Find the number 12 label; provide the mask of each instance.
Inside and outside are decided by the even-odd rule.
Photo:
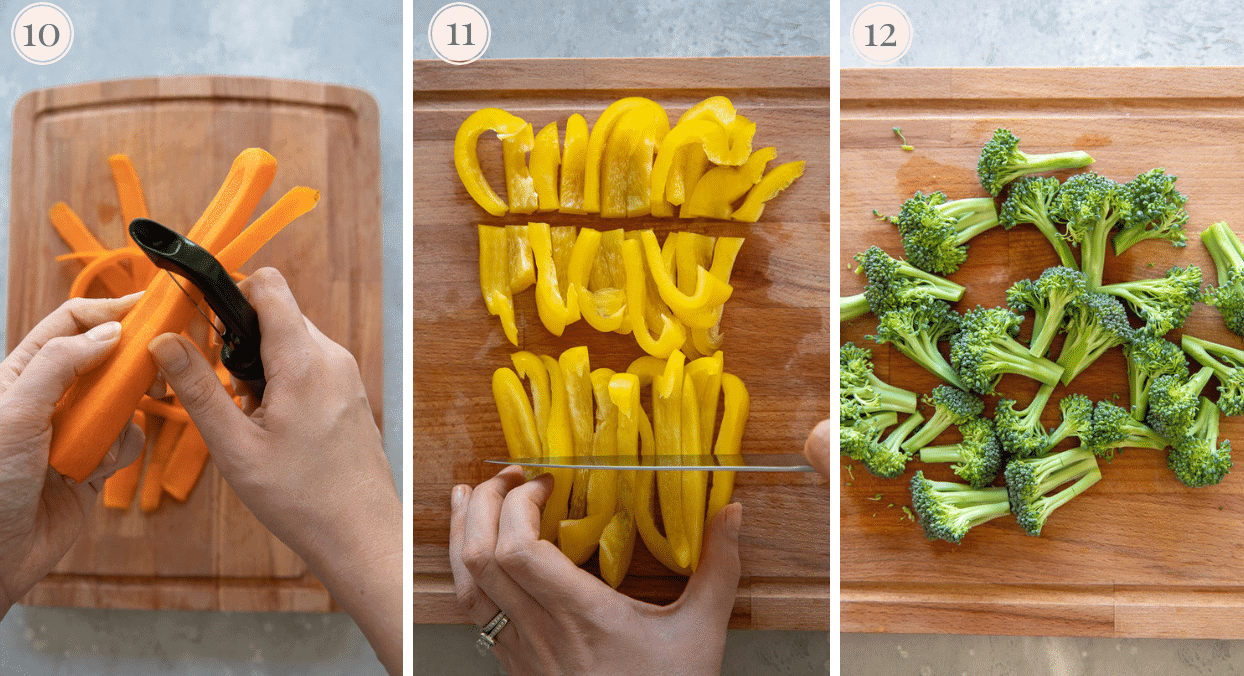
[[[877,2],[864,7],[854,18],[851,28],[851,42],[857,54],[866,61],[879,65],[893,64],[905,55],[913,40],[912,24],[904,11],[895,5],[885,2]]]

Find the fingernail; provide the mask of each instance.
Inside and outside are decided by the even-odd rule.
[[[176,339],[161,339],[157,337],[150,342],[148,347],[160,368],[166,373],[178,373],[185,369],[189,362],[189,356],[182,344]]]
[[[465,499],[467,490],[465,485],[459,485],[454,487],[451,493],[451,508],[455,511],[461,507]]]
[[[742,507],[740,503],[734,503],[728,506],[727,510],[725,528],[726,526],[726,534],[733,540],[737,541],[740,533],[742,514]]]
[[[117,337],[121,331],[121,326],[120,322],[114,321],[109,321],[94,327],[86,332],[86,336],[91,339],[98,342],[107,342]]]

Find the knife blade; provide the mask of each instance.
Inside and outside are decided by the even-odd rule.
[[[707,455],[662,455],[645,457],[627,456],[603,456],[570,458],[564,457],[542,457],[485,459],[484,462],[503,465],[517,465],[525,467],[624,470],[708,471],[765,472],[815,472],[814,468],[807,464],[803,455],[795,453],[773,454]]]

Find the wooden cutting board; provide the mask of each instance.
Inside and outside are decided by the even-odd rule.
[[[382,398],[382,352],[378,109],[371,96],[357,89],[292,81],[212,76],[140,79],[76,85],[32,92],[18,102],[14,114],[7,337],[11,350],[37,321],[63,302],[80,264],[53,260],[69,250],[51,226],[46,210],[58,199],[68,203],[107,247],[123,246],[125,233],[107,160],[113,153],[129,154],[141,179],[152,218],[185,233],[212,198],[239,151],[260,146],[278,158],[278,175],[254,214],[258,216],[290,188],[301,184],[322,191],[318,206],[277,235],[243,270],[273,265],[284,273],[304,313],[330,337],[357,356],[372,407],[379,421]],[[29,604],[137,608],[249,610],[330,610],[333,602],[300,560],[251,515],[209,463],[199,484],[184,505],[166,495],[158,512],[108,510],[99,505],[78,541],[54,571],[22,601]]]
[[[592,364],[621,370],[642,353],[632,337],[598,333],[580,321],[555,338],[539,323],[531,290],[516,297],[520,347],[509,345],[497,320],[486,313],[479,288],[477,224],[525,224],[528,220],[596,228],[656,229],[660,238],[674,229],[747,238],[732,275],[734,290],[723,317],[725,368],[744,380],[751,395],[751,413],[744,439],[744,452],[798,452],[813,424],[829,415],[830,360],[829,209],[829,60],[825,58],[488,60],[460,68],[437,62],[414,62],[414,142],[414,526],[415,618],[417,622],[469,622],[455,604],[447,552],[450,490],[457,483],[477,484],[500,469],[481,460],[507,456],[490,387],[492,373],[520,348],[554,356],[575,345],[588,345]],[[477,109],[496,105],[540,127],[555,120],[564,136],[566,118],[580,112],[591,124],[609,103],[626,96],[647,96],[662,104],[673,120],[695,102],[719,93],[730,98],[740,113],[757,123],[755,147],[776,146],[779,161],[808,160],[805,176],[768,204],[760,223],[751,225],[702,220],[568,216],[555,213],[492,218],[471,200],[456,174],[452,158],[453,137],[462,121]],[[743,570],[732,626],[763,628],[828,628],[830,612],[829,489],[817,475],[738,475],[735,497],[744,507],[740,552]],[[686,579],[671,575],[640,546],[622,592],[664,604],[680,594]],[[499,145],[494,138],[481,140],[478,151],[492,187],[504,190]]]
[[[1244,473],[1238,469],[1217,486],[1193,489],[1178,483],[1160,453],[1132,449],[1101,465],[1103,480],[1052,515],[1039,538],[1027,537],[1011,518],[1001,518],[972,530],[960,545],[926,541],[919,526],[905,518],[898,507],[909,504],[908,479],[920,467],[932,478],[952,479],[947,467],[912,462],[901,479],[879,481],[854,462],[853,478],[844,471],[841,499],[842,626],[845,631],[1221,638],[1244,638]],[[1222,219],[1244,232],[1239,163],[1244,154],[1244,108],[1236,95],[1244,84],[1244,70],[1233,68],[1098,69],[928,69],[848,70],[842,72],[842,295],[860,292],[863,280],[847,271],[851,256],[875,243],[897,256],[902,251],[894,226],[873,219],[872,208],[891,214],[916,190],[943,190],[953,198],[985,195],[974,174],[979,150],[997,127],[1009,127],[1021,140],[1020,149],[1040,153],[1083,148],[1096,159],[1093,169],[1120,182],[1158,166],[1179,177],[1177,187],[1188,196],[1189,245],[1181,250],[1161,241],[1142,242],[1118,258],[1108,253],[1105,282],[1161,276],[1172,264],[1201,266],[1207,283],[1217,284],[1212,261],[1196,234]],[[1005,290],[1015,279],[1034,278],[1058,260],[1037,229],[1022,225],[1010,231],[991,231],[971,241],[968,263],[950,278],[969,287],[958,309],[1005,304]],[[863,338],[876,327],[870,315],[842,324],[842,340],[873,346],[879,376],[915,391],[928,393],[939,381],[903,356]],[[1116,347],[1066,387],[1055,390],[1054,403],[1067,392],[1083,392],[1097,401],[1118,393],[1124,403],[1128,397],[1124,357]],[[1215,308],[1199,304],[1185,328],[1196,336],[1239,347],[1244,341],[1226,330]],[[1000,389],[1026,404],[1037,389],[1034,382],[1008,375]],[[1221,435],[1244,445],[1244,418],[1222,418]],[[891,129],[898,125],[916,150],[905,153]],[[1051,404],[1043,422],[1057,425],[1059,410]]]

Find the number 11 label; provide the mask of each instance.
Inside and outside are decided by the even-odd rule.
[[[471,63],[481,57],[488,47],[490,36],[490,25],[482,11],[473,5],[463,2],[455,2],[440,8],[433,16],[428,29],[429,43],[434,53],[442,60],[455,65],[463,65]]]
[[[852,23],[850,40],[857,54],[868,62],[879,65],[893,64],[905,55],[913,40],[913,32],[910,20],[904,11],[895,5],[883,1],[865,6],[855,17]]]

